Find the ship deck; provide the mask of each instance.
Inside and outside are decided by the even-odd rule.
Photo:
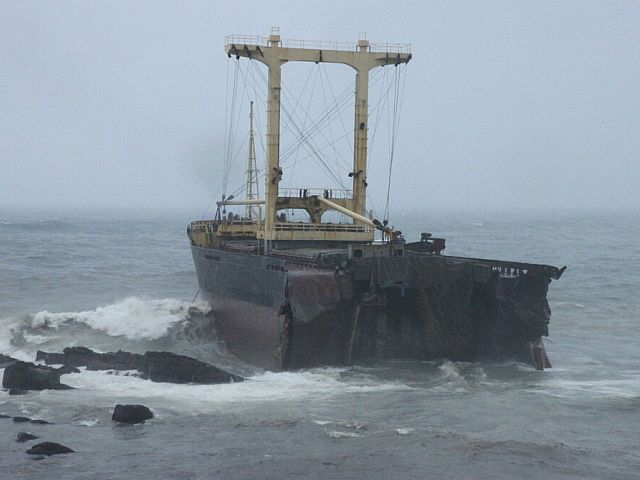
[[[343,260],[347,260],[349,256],[349,250],[348,245],[344,245],[332,247],[320,246],[300,246],[301,242],[297,242],[290,247],[273,248],[269,256],[285,259],[293,263],[325,267],[339,264]],[[548,265],[514,261],[468,257],[452,256],[438,254],[437,256],[452,264],[467,263],[472,263],[478,266],[485,266],[497,271],[504,276],[516,276],[529,273],[538,273],[554,279],[559,279],[566,267],[560,268]],[[259,255],[259,245],[258,240],[250,239],[233,239],[225,242],[222,249],[228,251],[247,254]],[[408,255],[435,256],[431,253],[421,251],[422,242],[406,243],[403,248]]]

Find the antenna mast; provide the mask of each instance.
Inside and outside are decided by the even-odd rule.
[[[256,200],[259,198],[258,175],[256,160],[253,123],[253,101],[250,102],[249,124],[250,124],[249,135],[248,166],[246,176],[246,200]],[[245,209],[245,218],[260,218],[259,208],[256,205],[248,204]]]

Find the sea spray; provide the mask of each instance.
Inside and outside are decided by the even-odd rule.
[[[62,323],[84,323],[94,329],[103,331],[112,336],[124,336],[131,340],[146,339],[153,340],[162,337],[172,325],[183,321],[188,317],[189,309],[194,306],[204,313],[208,313],[210,309],[206,303],[201,302],[196,305],[177,299],[163,299],[159,300],[145,299],[138,297],[130,297],[113,304],[97,308],[91,311],[56,313],[42,311],[35,314],[32,319],[31,326],[36,327],[58,328]]]

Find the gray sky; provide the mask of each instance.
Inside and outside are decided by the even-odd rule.
[[[283,38],[355,41],[361,31],[373,42],[411,43],[414,57],[408,69],[392,186],[393,208],[410,208],[411,203],[436,207],[470,208],[637,209],[640,202],[640,1],[489,1],[485,2],[299,1],[216,2],[158,1],[0,1],[0,205],[159,206],[204,210],[220,182],[224,144],[225,85],[228,60],[223,51],[223,36],[232,33],[267,35],[271,26],[280,26]],[[370,173],[371,195],[382,205],[386,189],[382,159]],[[291,70],[292,82],[307,74]]]

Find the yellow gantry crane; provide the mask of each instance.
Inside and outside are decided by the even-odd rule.
[[[264,223],[258,230],[257,237],[265,241],[267,252],[271,241],[280,240],[373,241],[374,230],[381,225],[366,217],[368,110],[369,73],[374,67],[407,63],[411,60],[410,44],[373,44],[363,37],[356,43],[323,42],[298,40],[282,40],[278,29],[273,29],[269,37],[232,35],[225,38],[225,52],[230,56],[249,58],[265,64],[268,70],[267,156],[265,178],[265,199],[258,198],[252,130],[250,136],[249,163],[247,174],[247,200],[219,202],[219,205],[246,205],[247,217],[252,218],[257,214],[252,208],[258,205],[265,205]],[[289,62],[322,62],[348,65],[355,70],[354,152],[352,178],[352,192],[329,199],[326,195],[307,195],[308,190],[302,188],[300,196],[280,195],[279,185],[282,177],[280,154],[281,67]],[[311,220],[308,226],[282,221],[277,216],[277,211],[290,208],[307,210]],[[321,223],[321,215],[328,210],[336,210],[352,218],[353,225]],[[251,107],[251,124],[253,115],[253,101]]]

